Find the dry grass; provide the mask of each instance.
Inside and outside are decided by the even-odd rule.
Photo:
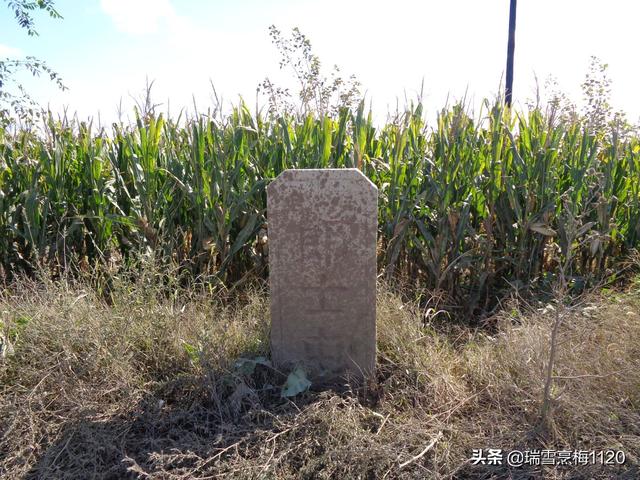
[[[542,394],[544,365],[548,349],[551,315],[513,310],[500,313],[491,334],[462,327],[427,326],[417,309],[382,289],[378,299],[379,363],[377,378],[362,387],[308,392],[288,401],[280,398],[278,389],[286,377],[261,365],[249,376],[234,366],[235,359],[268,355],[268,307],[265,295],[255,291],[242,306],[224,306],[206,297],[161,299],[151,287],[123,284],[114,286],[112,305],[106,305],[91,290],[65,284],[22,284],[0,298],[3,337],[12,341],[0,363],[0,475],[4,478],[389,478],[638,478],[640,474],[640,311],[637,293],[591,299],[593,308],[576,310],[564,323],[556,375],[554,411],[552,430],[536,430]],[[628,462],[621,467],[534,467],[515,469],[470,465],[472,448],[533,449],[623,449]]]

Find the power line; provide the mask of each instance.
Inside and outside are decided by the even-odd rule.
[[[517,0],[510,0],[509,31],[508,35],[507,58],[506,76],[505,97],[505,104],[510,107],[512,103],[513,81],[514,52],[515,48],[516,11]]]

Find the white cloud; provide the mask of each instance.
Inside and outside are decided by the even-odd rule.
[[[125,44],[96,38],[87,40],[107,54],[90,60],[90,69],[82,61],[74,60],[74,73],[64,75],[74,93],[65,98],[73,107],[89,113],[100,109],[106,116],[122,96],[125,104],[143,88],[146,77],[154,81],[154,98],[166,105],[169,98],[172,112],[192,105],[192,93],[200,108],[206,109],[210,95],[209,78],[227,102],[236,102],[238,93],[253,105],[256,85],[267,75],[276,83],[296,91],[296,83],[290,71],[278,71],[278,53],[271,43],[266,28],[275,23],[286,36],[294,25],[300,27],[327,68],[337,63],[345,76],[355,72],[373,103],[374,115],[384,119],[388,107],[394,110],[397,96],[402,107],[405,103],[403,92],[415,99],[424,78],[425,107],[430,114],[466,92],[476,107],[484,96],[492,96],[503,82],[509,5],[502,0],[459,0],[453,3],[436,0],[397,0],[391,3],[381,0],[275,0],[251,3],[250,15],[242,2],[204,2],[196,15],[176,0],[100,0],[99,5],[118,31],[128,33]],[[639,116],[637,80],[640,67],[628,59],[640,7],[627,0],[611,0],[606,8],[594,0],[539,0],[519,4],[516,40],[515,102],[520,105],[535,94],[534,71],[542,82],[551,73],[573,100],[581,100],[581,86],[591,53],[611,64],[614,107],[628,109],[633,121]],[[60,93],[53,88],[42,98],[61,99]]]
[[[21,49],[2,44],[0,44],[0,58],[11,58],[23,56],[23,53]]]
[[[251,103],[255,100],[256,87],[272,64],[277,66],[276,54],[268,39],[267,24],[257,30],[218,29],[210,22],[200,22],[200,18],[192,18],[177,10],[181,4],[168,0],[100,0],[101,11],[108,16],[118,30],[130,35],[127,41],[128,55],[120,56],[114,49],[113,56],[119,58],[116,68],[111,71],[108,80],[101,75],[90,76],[85,69],[71,91],[57,96],[51,107],[68,104],[72,110],[78,109],[80,116],[101,110],[103,119],[114,119],[115,107],[121,97],[125,113],[131,113],[132,97],[139,98],[146,78],[155,81],[152,93],[154,101],[162,103],[161,111],[170,105],[174,115],[184,107],[191,111],[194,97],[198,106],[205,110],[211,103],[212,92],[210,79],[226,104],[236,102],[238,93]],[[98,100],[94,93],[97,87],[102,92]]]
[[[118,29],[124,32],[132,34],[141,35],[157,32],[163,22],[169,24],[177,22],[179,19],[169,0],[101,0],[100,3],[102,9],[113,21]]]

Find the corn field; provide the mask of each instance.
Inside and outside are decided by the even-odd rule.
[[[612,275],[638,246],[640,206],[640,138],[614,129],[591,133],[584,119],[563,120],[536,109],[520,113],[487,103],[483,114],[475,121],[460,104],[442,110],[433,125],[426,124],[420,103],[383,127],[377,127],[362,106],[354,111],[344,108],[334,117],[255,116],[241,103],[229,115],[209,114],[181,122],[154,115],[138,116],[135,125],[114,124],[111,129],[95,129],[88,123],[75,124],[48,116],[40,132],[0,130],[0,276],[9,279],[18,272],[34,273],[41,264],[55,271],[83,269],[98,264],[126,268],[144,255],[177,267],[192,278],[227,287],[268,275],[268,222],[265,186],[287,168],[359,167],[379,188],[379,269],[382,277],[403,280],[474,312],[487,310],[504,288],[541,286],[556,274],[558,262],[572,249],[571,280],[584,283]]]

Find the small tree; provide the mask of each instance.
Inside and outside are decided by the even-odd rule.
[[[612,81],[608,75],[608,65],[595,56],[591,56],[589,67],[582,84],[583,98],[585,103],[582,111],[588,129],[593,134],[601,137],[608,134],[614,134],[619,137],[625,137],[635,129],[628,121],[623,111],[614,111],[611,102]]]
[[[35,76],[46,75],[62,90],[66,89],[59,75],[54,71],[43,61],[31,56],[27,56],[23,59],[17,59],[7,58],[0,61],[0,122],[6,125],[11,122],[11,114],[15,113],[22,121],[30,121],[35,117],[39,117],[40,113],[36,103],[16,77],[20,71],[26,71]],[[53,0],[37,0],[33,1],[21,0],[4,0],[8,8],[13,11],[16,21],[21,28],[26,29],[29,36],[38,36],[32,12],[39,10],[44,11],[57,20],[62,18],[55,8]]]
[[[585,103],[583,110],[584,115],[588,122],[589,128],[596,132],[600,132],[604,131],[611,117],[612,109],[610,104],[611,88],[611,81],[607,74],[608,64],[602,63],[596,56],[591,56],[590,61],[589,68],[584,81],[581,86]]]
[[[297,28],[293,28],[290,38],[284,37],[279,29],[272,25],[269,30],[272,41],[281,55],[280,64],[280,69],[291,68],[299,86],[298,96],[300,101],[299,113],[304,114],[314,111],[321,115],[335,115],[341,107],[355,107],[361,101],[360,83],[353,74],[346,80],[341,77],[339,67],[335,64],[328,78],[323,74],[319,57],[312,52],[310,40]],[[258,91],[264,93],[267,97],[270,114],[281,113],[294,113],[296,109],[289,89],[280,87],[274,84],[268,77],[258,87]]]

